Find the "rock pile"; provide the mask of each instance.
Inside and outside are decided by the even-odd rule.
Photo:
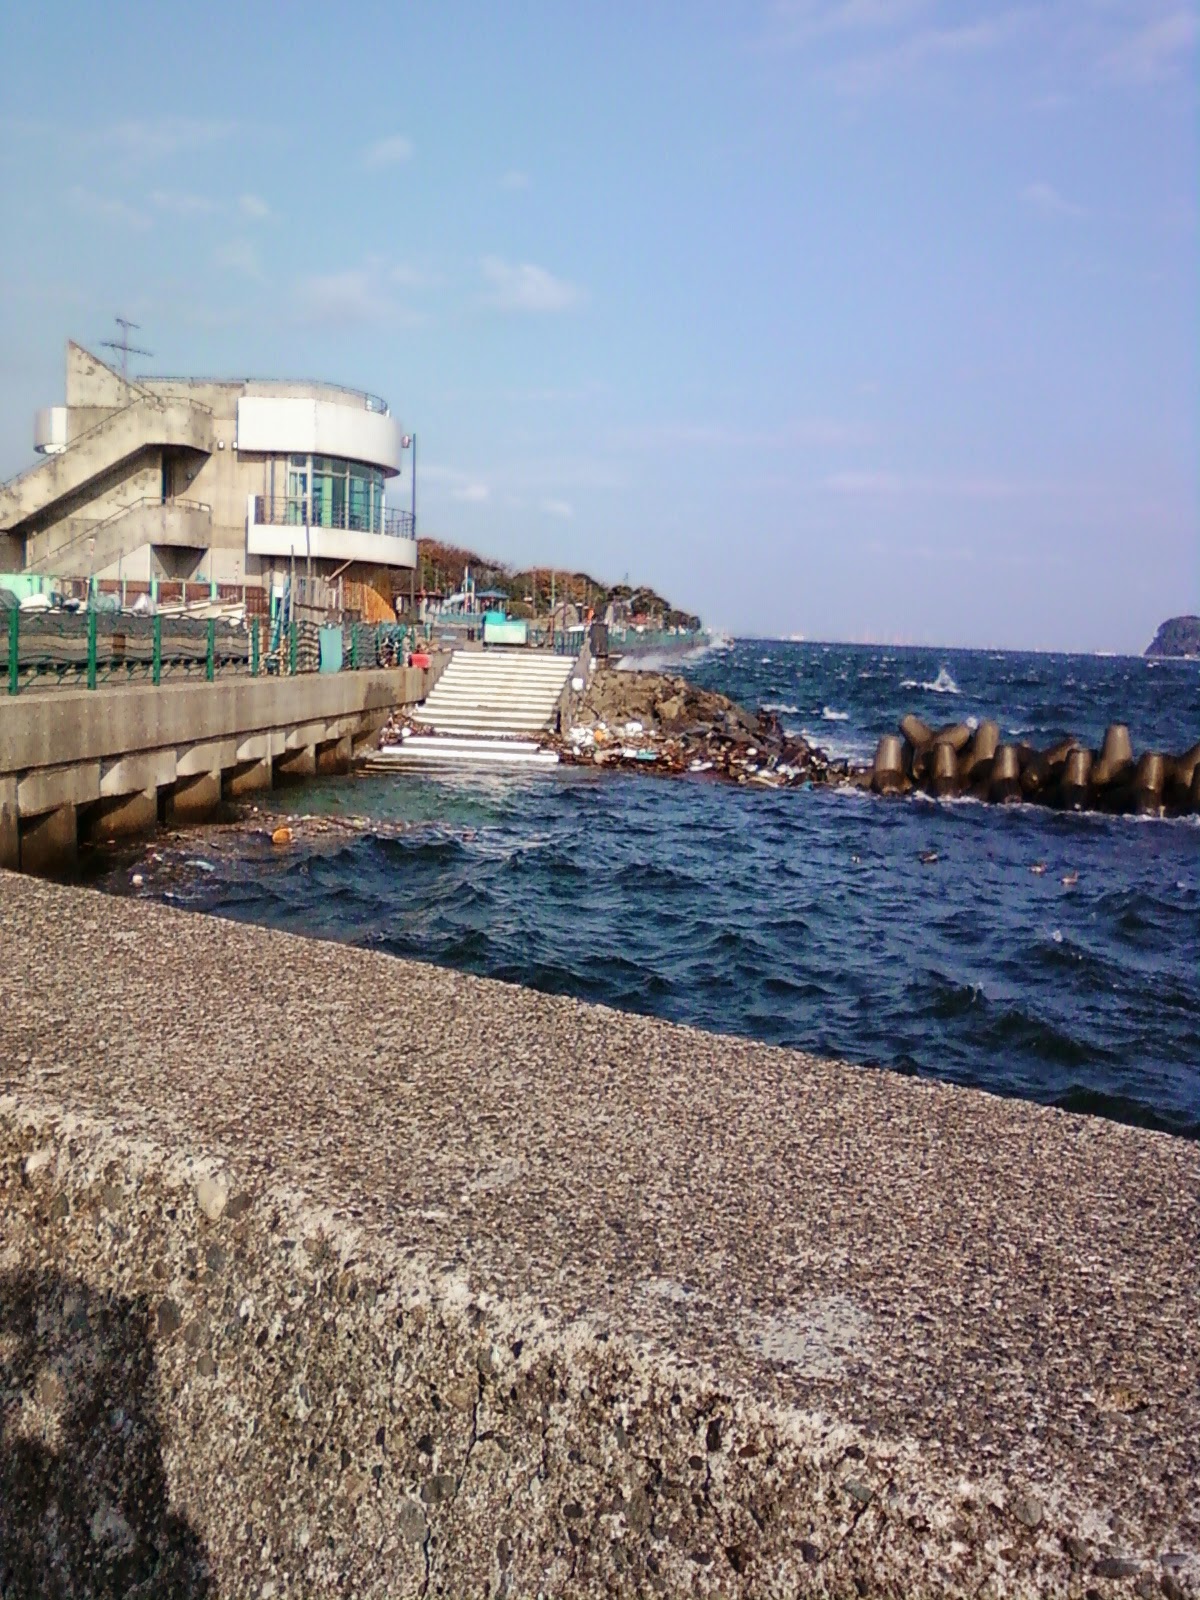
[[[1108,726],[1100,751],[1094,751],[1070,736],[1040,752],[1027,744],[1002,743],[997,723],[987,719],[973,729],[964,722],[933,730],[913,714],[900,719],[899,734],[881,737],[872,766],[854,779],[880,794],[905,793],[917,788],[938,797],[965,795],[997,803],[1031,802],[1069,810],[1097,809],[1109,812],[1154,815],[1200,811],[1200,743],[1178,757],[1147,751],[1135,760],[1129,729],[1123,723]]]
[[[568,765],[627,766],[662,774],[703,773],[731,781],[771,787],[851,786],[884,795],[920,791],[939,797],[967,796],[996,803],[1032,803],[1064,809],[1159,815],[1200,812],[1200,743],[1178,756],[1148,750],[1136,759],[1129,730],[1124,724],[1111,724],[1098,751],[1078,739],[1068,736],[1046,750],[1004,741],[995,720],[932,728],[913,714],[901,718],[897,733],[881,737],[872,763],[864,768],[831,757],[798,735],[788,734],[773,711],[752,712],[727,697],[678,676],[599,669],[589,683],[570,726],[542,740]],[[380,737],[383,745],[398,743],[412,730],[412,712],[395,713]]]
[[[565,763],[603,766],[629,764],[660,773],[708,773],[734,781],[776,787],[844,781],[851,775],[848,763],[833,761],[802,738],[787,734],[774,713],[749,711],[723,695],[697,687],[681,677],[649,673],[624,673],[602,670],[595,673],[569,730],[551,741]]]

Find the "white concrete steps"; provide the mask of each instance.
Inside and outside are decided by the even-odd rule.
[[[414,735],[397,746],[389,746],[370,756],[364,765],[367,771],[382,772],[400,769],[439,768],[465,764],[513,767],[545,767],[557,765],[560,759],[555,751],[542,749],[537,743],[512,739],[490,739],[483,737],[458,738],[440,735]]]
[[[545,732],[545,720],[536,713],[524,716],[518,714],[472,711],[459,714],[443,712],[438,714],[436,722],[431,722],[420,712],[414,714],[414,722],[421,727],[428,727],[440,733],[465,735],[486,733],[501,736],[519,736]]]
[[[439,733],[460,735],[535,732],[550,728],[562,692],[574,667],[571,658],[527,650],[493,651],[456,651],[446,669],[413,719]]]
[[[517,650],[458,650],[424,703],[414,713],[414,723],[432,732],[414,734],[400,744],[381,751],[367,762],[368,770],[381,771],[403,768],[441,768],[455,764],[550,767],[558,764],[558,755],[527,736],[543,733],[552,725],[560,697],[574,666],[573,659],[535,651]]]

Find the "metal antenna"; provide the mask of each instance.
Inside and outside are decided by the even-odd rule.
[[[132,354],[151,356],[154,352],[129,344],[129,331],[140,329],[140,325],[118,315],[114,319],[122,331],[120,340],[101,341],[102,346],[121,353],[121,376],[123,381],[128,382],[128,356]]]

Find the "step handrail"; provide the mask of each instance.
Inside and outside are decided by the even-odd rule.
[[[90,524],[70,539],[54,547],[53,551],[40,561],[29,567],[31,573],[46,575],[52,572],[53,564],[58,558],[86,539],[93,539],[103,530],[146,505],[156,505],[166,507],[180,507],[189,510],[211,513],[212,507],[207,503],[180,498],[163,500],[158,496],[142,496],[128,505],[118,508],[108,516],[95,523]]]
[[[0,491],[6,490],[73,450],[76,445],[91,437],[139,406],[151,404],[161,410],[164,398],[183,403],[193,410],[206,414],[211,418],[213,414],[211,407],[183,396],[159,397],[148,391],[139,391],[133,399],[107,413],[86,429],[70,438],[62,449],[46,455],[41,460],[22,470],[0,485]]]

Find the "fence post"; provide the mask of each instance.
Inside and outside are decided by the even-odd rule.
[[[19,688],[19,609],[15,607],[8,613],[9,637],[8,664],[8,693],[13,696],[18,695]]]
[[[358,626],[356,622],[352,622],[350,628],[350,649],[349,653],[350,665],[351,671],[357,668],[357,650]]]
[[[256,616],[250,620],[250,662],[251,674],[256,677],[259,673],[259,620]]]
[[[209,682],[214,681],[215,671],[215,618],[210,617],[207,622],[206,657],[206,677]]]
[[[97,686],[97,612],[93,609],[89,609],[88,614],[87,649],[87,688],[94,691]]]
[[[155,687],[160,685],[162,668],[162,630],[161,617],[156,614],[153,619],[152,630],[152,681]]]

